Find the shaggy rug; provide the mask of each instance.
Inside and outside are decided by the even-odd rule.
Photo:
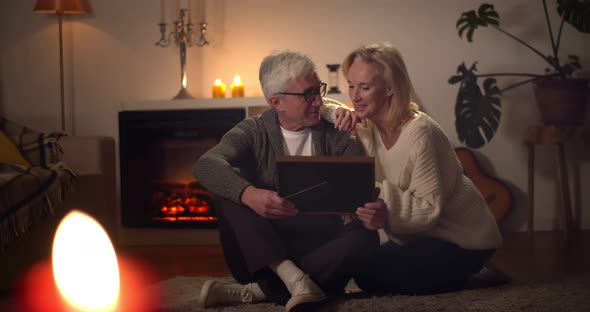
[[[590,310],[590,274],[575,274],[563,276],[540,278],[521,278],[515,277],[511,283],[502,286],[491,288],[468,290],[458,292],[426,296],[370,296],[358,291],[352,282],[347,289],[348,295],[340,298],[331,299],[321,306],[319,310],[328,312],[337,311],[365,312],[372,311],[421,312],[433,312],[450,311],[455,312],[472,311],[492,311],[497,312],[530,311],[540,312],[569,311],[581,312]],[[178,312],[191,311],[249,311],[274,312],[285,311],[285,307],[266,303],[214,308],[204,310],[198,307],[198,295],[203,284],[207,277],[187,277],[179,276],[153,285],[155,291],[161,294],[162,311]]]

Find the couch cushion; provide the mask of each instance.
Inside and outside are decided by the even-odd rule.
[[[43,133],[27,127],[12,122],[0,116],[0,131],[3,131],[6,135],[16,146],[24,158],[33,166],[39,166],[47,168],[60,161],[59,157],[60,153],[58,142],[59,139],[67,134],[61,132]]]
[[[12,141],[10,141],[3,131],[0,131],[0,163],[13,163],[28,167],[30,167],[30,163],[25,159],[24,159],[22,155]]]

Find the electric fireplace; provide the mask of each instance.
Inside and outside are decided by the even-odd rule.
[[[246,117],[246,112],[244,108],[232,109],[155,110],[145,111],[119,111],[119,141],[122,224],[127,227],[139,228],[144,227],[187,228],[215,228],[217,220],[213,200],[214,195],[205,189],[192,175],[192,167],[200,156],[219,142],[220,138],[230,129]]]

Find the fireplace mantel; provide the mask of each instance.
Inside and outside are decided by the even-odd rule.
[[[121,111],[152,110],[183,110],[206,109],[239,108],[244,108],[246,111],[246,116],[250,116],[258,114],[269,108],[264,97],[244,97],[242,98],[205,99],[191,99],[169,100],[158,100],[126,103],[121,106]]]
[[[246,108],[246,116],[250,116],[258,114],[269,108],[264,97],[244,97],[242,98],[232,98],[214,99],[210,98],[204,99],[190,99],[168,100],[156,100],[126,103],[125,103],[120,107],[120,111],[139,110],[172,110],[203,109],[236,108]],[[328,94],[325,96],[342,102],[350,102],[349,97],[345,94]]]

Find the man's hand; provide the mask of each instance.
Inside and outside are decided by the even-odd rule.
[[[242,203],[255,211],[260,216],[271,219],[279,219],[294,216],[298,214],[298,210],[294,208],[293,203],[279,196],[276,192],[264,189],[260,189],[250,185],[243,191],[241,199]]]
[[[387,206],[383,200],[377,197],[381,189],[377,188],[375,190],[375,194],[376,201],[367,203],[362,207],[357,208],[356,215],[366,228],[370,230],[377,230],[383,228],[387,219]]]
[[[356,123],[362,123],[363,127],[367,128],[367,123],[366,119],[362,119],[358,117],[354,111],[341,107],[336,110],[336,121],[334,127],[341,131],[350,131],[353,135],[356,134]]]

